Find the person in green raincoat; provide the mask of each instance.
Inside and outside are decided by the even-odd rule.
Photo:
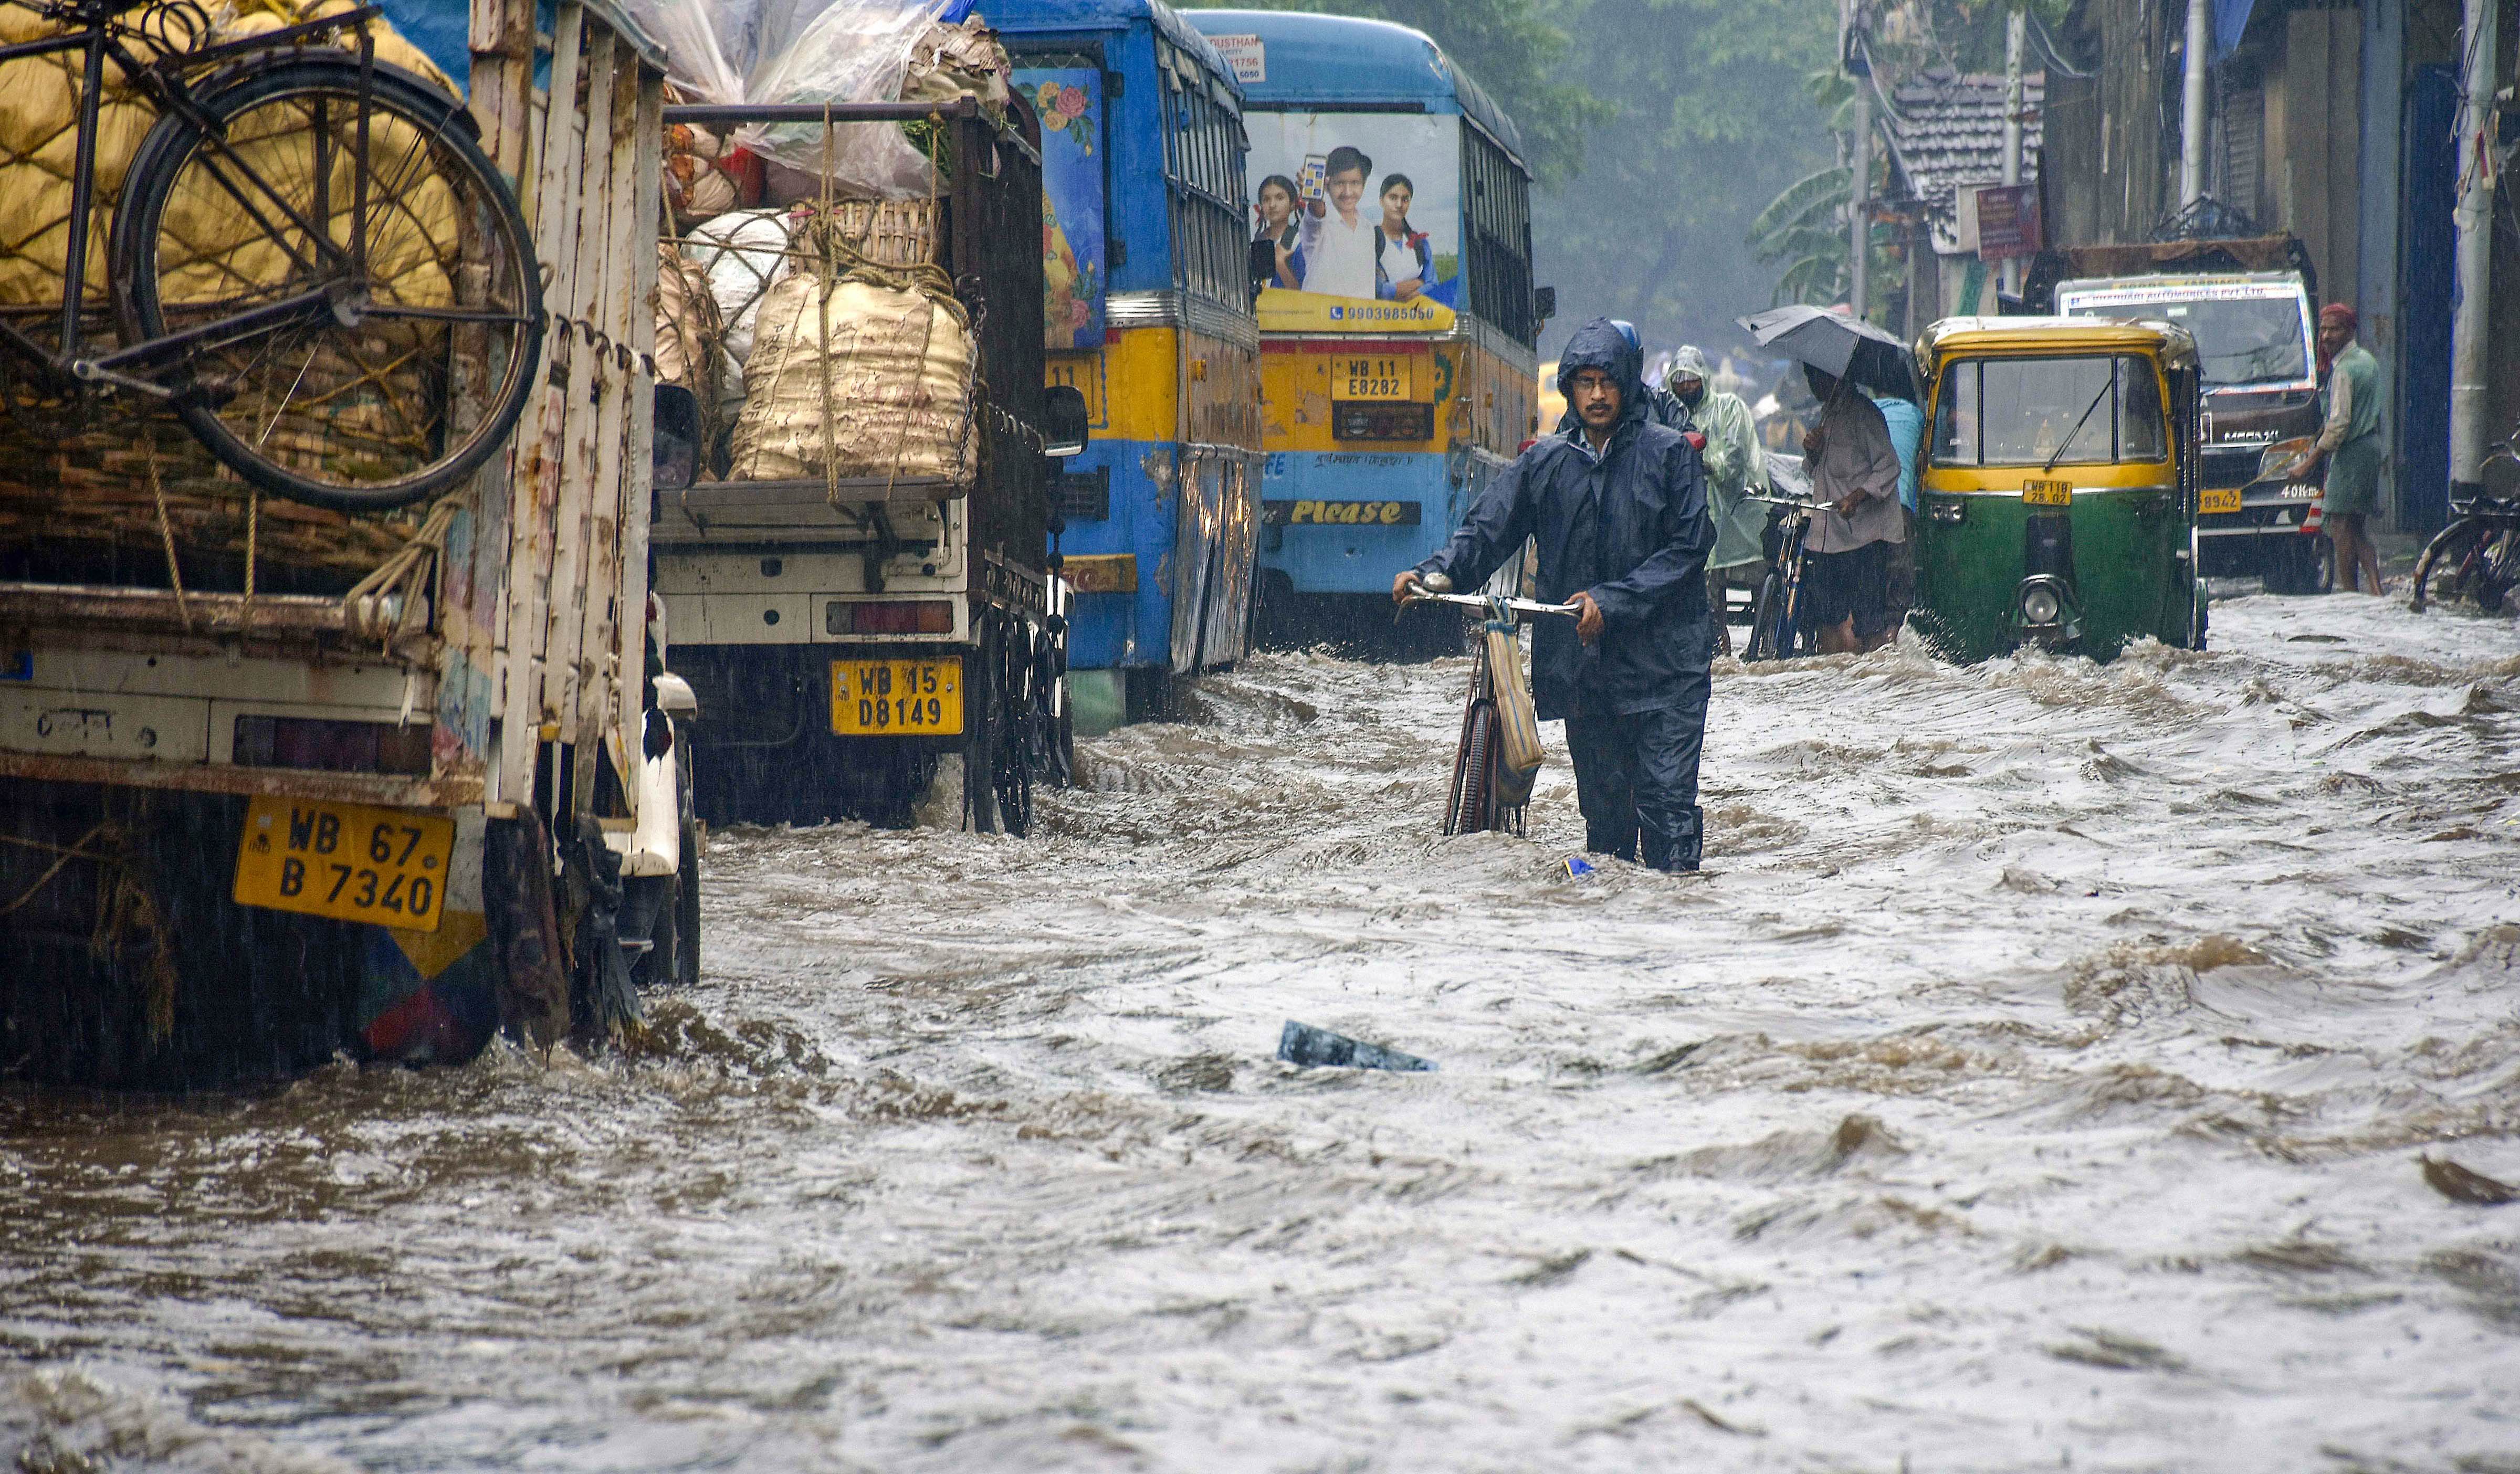
[[[1739,395],[1712,388],[1706,354],[1693,344],[1680,348],[1666,374],[1665,385],[1689,412],[1690,425],[1706,436],[1702,459],[1717,540],[1708,559],[1707,588],[1718,653],[1731,654],[1731,640],[1724,614],[1727,588],[1737,586],[1755,591],[1764,568],[1762,538],[1768,512],[1767,504],[1750,500],[1748,493],[1767,490],[1765,456],[1750,410]]]

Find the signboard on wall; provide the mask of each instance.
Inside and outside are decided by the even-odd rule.
[[[1104,337],[1103,305],[1107,282],[1102,144],[1102,70],[1098,67],[1017,67],[1012,73],[1013,86],[1035,105],[1041,120],[1044,193],[1042,224],[1045,301],[1045,346],[1052,351],[1099,348]]]
[[[1244,119],[1251,143],[1246,171],[1253,184],[1249,273],[1260,292],[1258,310],[1263,330],[1337,333],[1441,332],[1451,328],[1462,294],[1460,120],[1449,114],[1252,112]]]
[[[2035,187],[2027,185],[1981,187],[1975,191],[1977,243],[1981,259],[1991,261],[2034,255],[2041,247],[2041,227]]]

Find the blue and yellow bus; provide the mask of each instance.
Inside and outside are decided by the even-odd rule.
[[[1378,610],[1394,574],[1439,547],[1485,485],[1536,431],[1535,370],[1543,299],[1531,281],[1530,176],[1512,120],[1422,32],[1383,22],[1283,11],[1185,11],[1233,65],[1246,100],[1251,205],[1244,236],[1262,340],[1264,479],[1260,567],[1262,608],[1272,644],[1393,647],[1360,638],[1395,629]],[[1449,640],[1455,632],[1430,620],[1401,626],[1399,634]]]
[[[1219,51],[1159,0],[1007,0],[984,10],[1014,61],[1014,80],[1043,119],[1047,376],[1084,392],[1093,424],[1093,443],[1059,476],[1063,572],[1072,596],[1068,644],[1071,702],[1087,731],[1162,709],[1174,679],[1234,662],[1244,653],[1259,519],[1259,335],[1245,274],[1243,98]]]

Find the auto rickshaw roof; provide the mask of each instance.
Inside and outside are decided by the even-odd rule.
[[[1928,377],[1937,359],[1964,351],[2005,354],[2138,351],[2158,354],[2169,367],[2195,367],[2198,356],[2193,337],[2184,328],[2163,321],[2079,316],[1947,317],[1930,325],[1916,341],[1915,350],[1919,365]]]

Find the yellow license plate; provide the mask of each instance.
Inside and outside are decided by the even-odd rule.
[[[242,905],[427,932],[439,929],[456,827],[450,817],[406,810],[275,797],[255,797],[249,802],[235,871],[234,899]]]
[[[2242,488],[2236,487],[2203,488],[2200,493],[2199,512],[2203,514],[2239,513],[2242,509]]]
[[[1368,356],[1345,356],[1334,360],[1332,371],[1333,398],[1348,400],[1408,400],[1414,397],[1412,362],[1407,356],[1372,355]]]
[[[2060,480],[2033,480],[2025,481],[2023,493],[2024,505],[2036,507],[2070,508],[2072,501],[2072,483]]]
[[[965,722],[959,658],[839,661],[832,664],[832,729],[836,735],[929,736],[962,734]]]

